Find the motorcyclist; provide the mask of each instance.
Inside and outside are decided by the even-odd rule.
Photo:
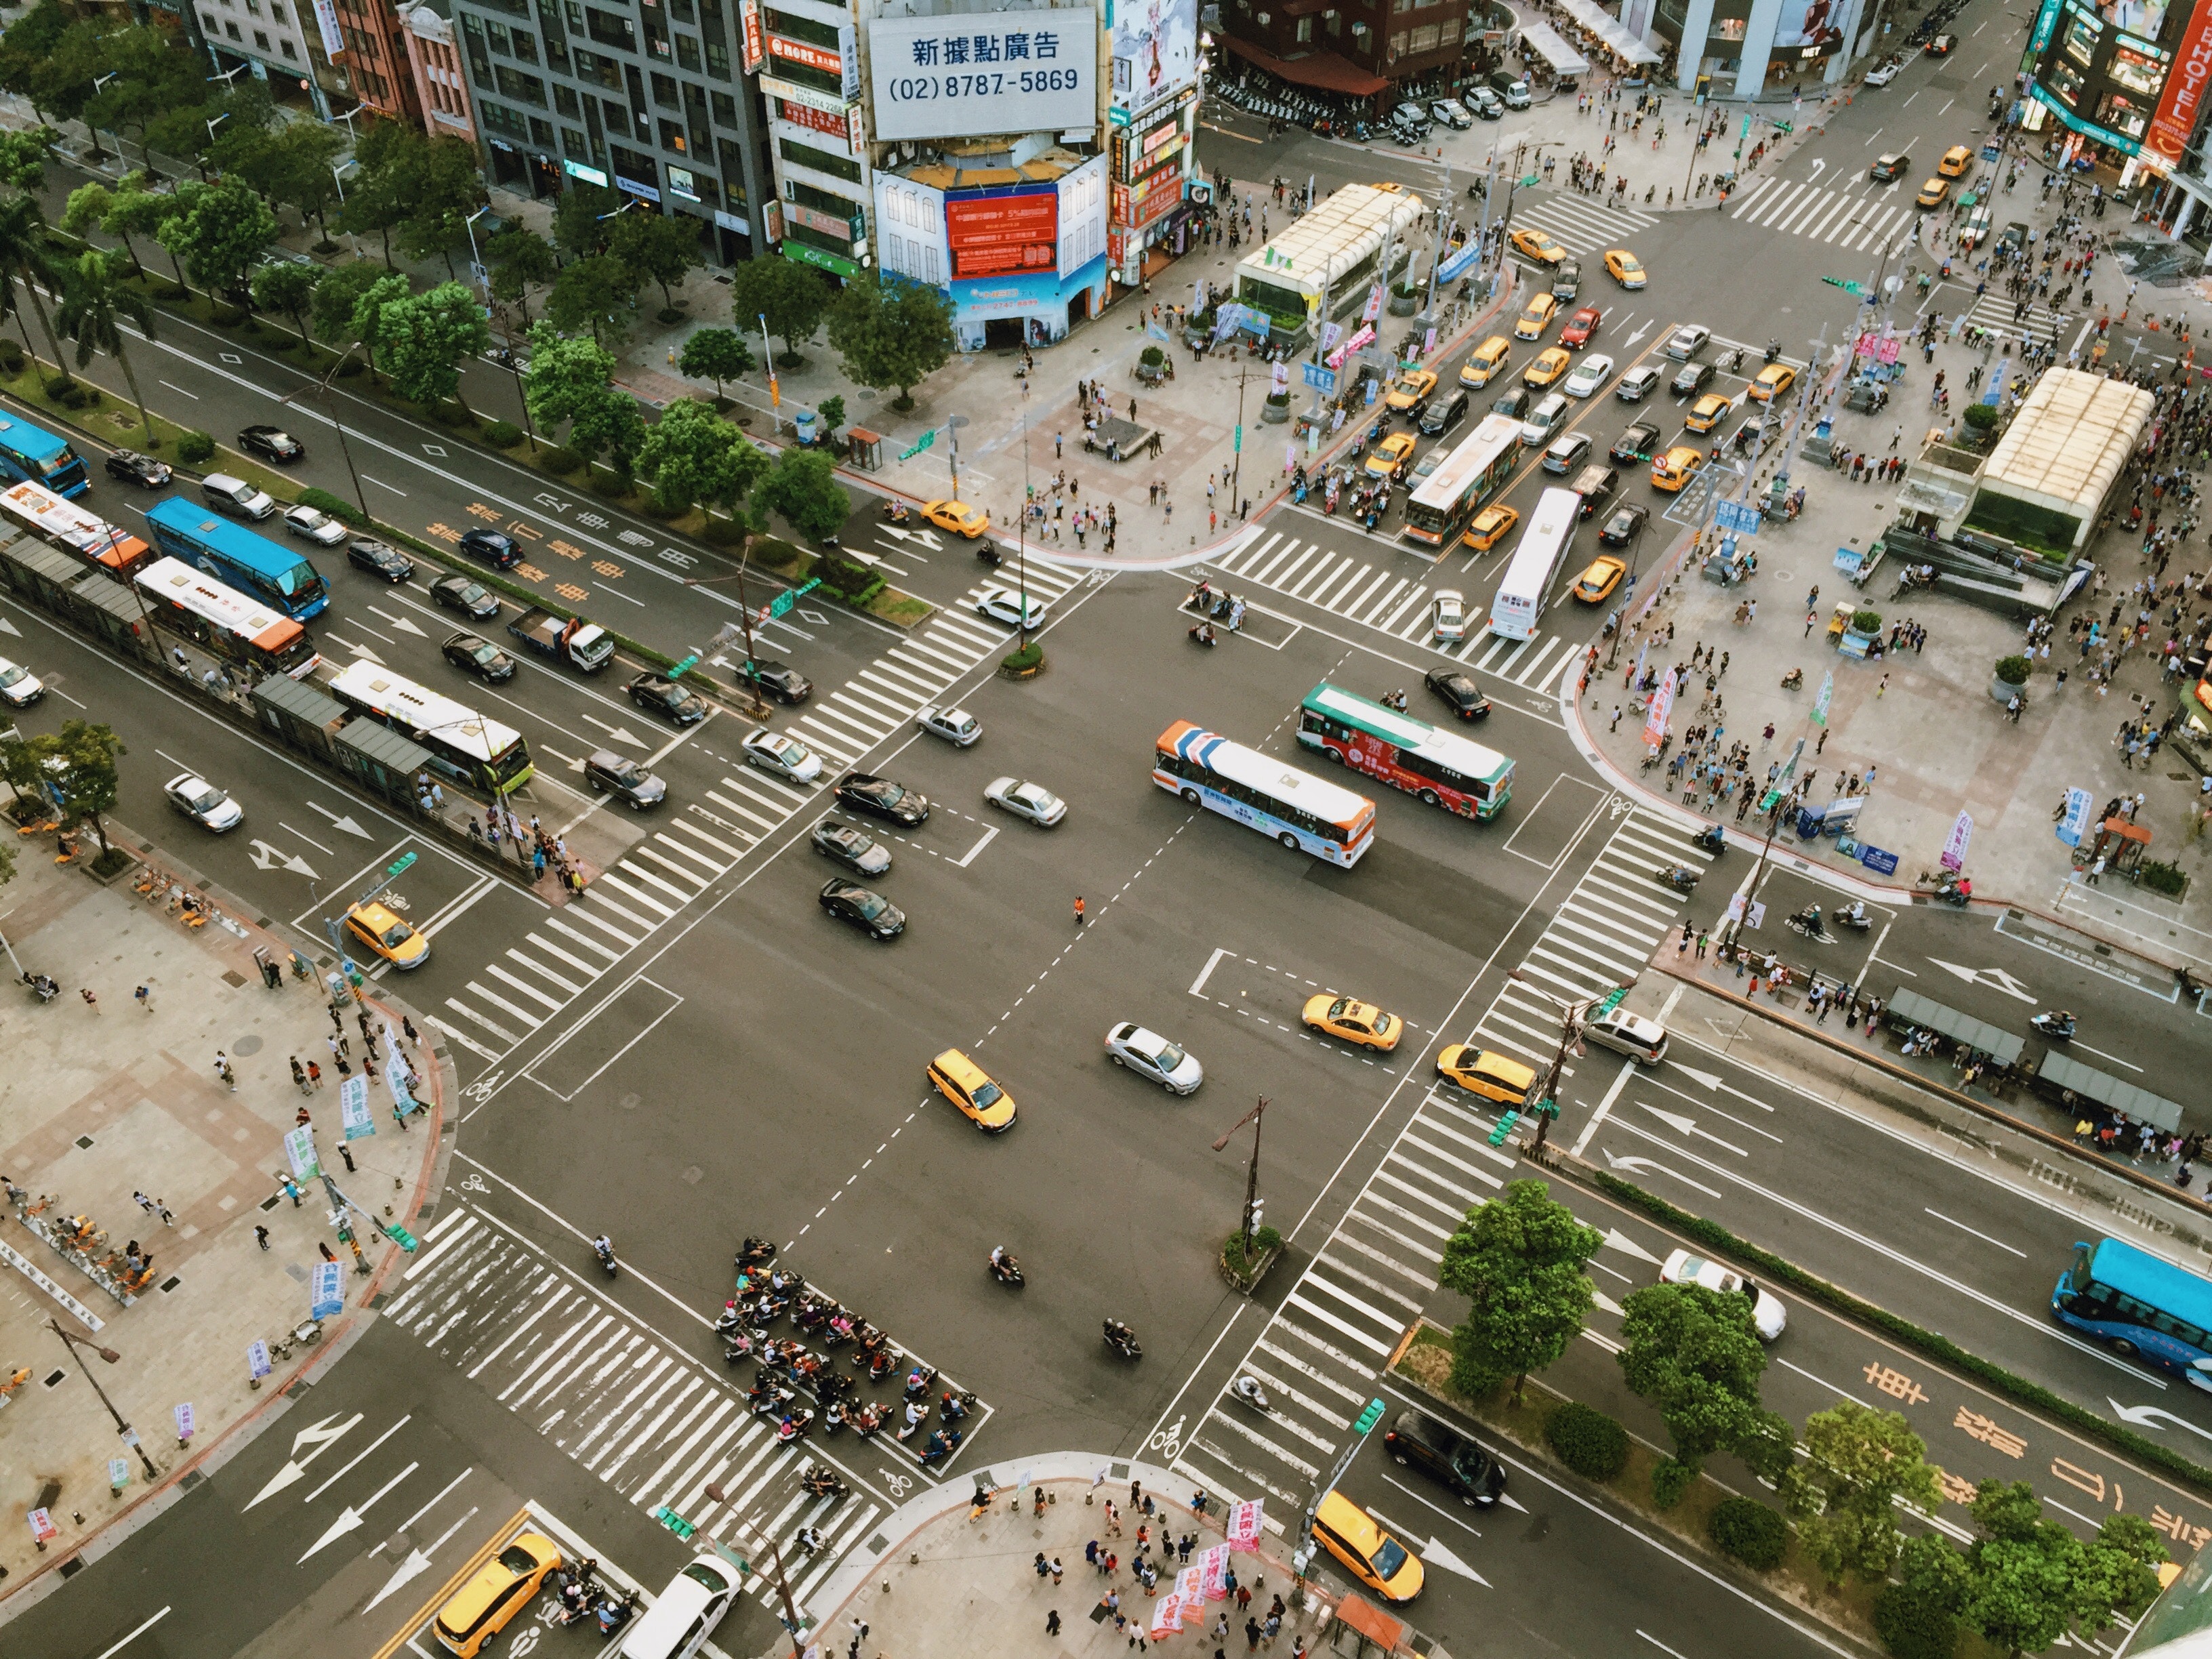
[[[1863,901],[1855,901],[1852,904],[1838,913],[1839,921],[1855,927],[1866,925],[1868,919]]]
[[[592,1248],[596,1255],[603,1262],[611,1261],[614,1255],[614,1249],[610,1237],[603,1234],[592,1240]]]
[[[1808,932],[1817,933],[1822,931],[1822,918],[1820,907],[1815,902],[1800,911],[1793,919],[1805,927]]]

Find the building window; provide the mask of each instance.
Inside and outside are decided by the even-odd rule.
[[[243,41],[238,24],[234,21],[226,21],[224,27],[228,38],[234,41]]]
[[[731,94],[716,90],[709,93],[714,124],[722,127],[734,129],[739,125],[736,104]]]
[[[678,32],[674,37],[677,60],[680,68],[696,73],[701,70],[699,43],[696,37]]]
[[[1418,26],[1410,32],[1408,51],[1416,55],[1434,51],[1438,44],[1439,28],[1437,25]]]
[[[1450,45],[1458,42],[1462,20],[1455,15],[1446,17],[1440,25],[1440,40],[1443,44]]]
[[[285,38],[279,42],[280,50],[285,58],[296,59],[297,55],[294,42],[290,38]]]
[[[270,37],[264,31],[255,30],[253,38],[257,48],[264,54],[271,50]]]
[[[780,33],[793,40],[807,42],[835,51],[840,47],[840,32],[837,27],[807,18],[765,9],[763,17],[765,27],[770,33]]]
[[[246,0],[246,6],[249,15],[258,17],[263,15],[262,9],[258,0]]]
[[[1312,38],[1312,18],[1309,15],[1296,18],[1295,40],[1299,42],[1310,42]]]
[[[521,61],[534,64],[538,61],[537,37],[530,31],[516,27],[512,32],[515,56]]]
[[[677,83],[672,77],[659,72],[653,72],[650,76],[654,103],[663,107],[674,108],[679,106]]]
[[[1394,60],[1404,55],[1407,36],[1403,31],[1389,36],[1388,52],[1389,58]]]
[[[571,119],[581,119],[579,97],[574,90],[556,82],[553,86],[554,106],[557,112]]]
[[[721,40],[709,37],[703,42],[708,72],[718,78],[727,80],[731,78],[730,59],[726,45]]]
[[[1333,40],[1340,38],[1342,26],[1340,13],[1333,8],[1324,15],[1324,22],[1327,33]]]
[[[670,0],[671,15],[678,21],[688,24],[695,22],[695,9],[691,0]]]
[[[620,89],[622,82],[618,66],[611,59],[580,48],[572,52],[578,76],[607,88]]]
[[[550,123],[538,117],[531,117],[529,123],[532,141],[542,149],[550,150],[555,146],[554,130]]]
[[[778,152],[786,161],[807,167],[856,184],[860,183],[861,169],[855,161],[787,138],[778,139]]]
[[[511,57],[514,55],[512,35],[507,26],[492,20],[486,26],[491,50],[501,55]]]
[[[562,149],[565,155],[581,160],[588,160],[591,153],[588,142],[584,133],[574,129],[564,127],[561,129]]]
[[[523,115],[495,103],[485,102],[480,106],[481,116],[484,125],[495,131],[503,132],[518,138],[526,137],[527,129]]]
[[[512,70],[502,64],[495,65],[495,83],[501,95],[523,102],[527,102],[544,107],[546,103],[544,82],[538,77]]]
[[[213,13],[203,13],[204,24],[206,33],[212,34],[219,33],[219,21]]]
[[[679,155],[690,155],[689,141],[684,127],[678,122],[664,118],[659,122],[660,144],[663,149]]]

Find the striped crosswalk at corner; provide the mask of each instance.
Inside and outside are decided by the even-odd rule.
[[[1444,1244],[1465,1215],[1516,1177],[1516,1158],[1488,1140],[1498,1118],[1495,1107],[1440,1079],[1431,1087],[1340,1221],[1254,1342],[1236,1375],[1253,1375],[1274,1406],[1261,1415],[1224,1391],[1185,1434],[1154,1442],[1178,1471],[1229,1501],[1268,1496],[1293,1513],[1307,1505],[1366,1403],[1380,1395],[1382,1373],[1436,1290]],[[1680,899],[1654,878],[1657,867],[1710,862],[1682,830],[1638,808],[1622,815],[1592,863],[1519,965],[1527,984],[1568,1001],[1590,997],[1638,975],[1680,920]],[[1537,1066],[1548,1065],[1559,1042],[1559,1007],[1509,981],[1468,1038]]]
[[[1496,634],[1486,621],[1463,641],[1437,642],[1431,626],[1433,590],[1452,583],[1393,575],[1387,555],[1345,554],[1300,538],[1295,531],[1277,531],[1251,538],[1243,548],[1211,563],[1210,568],[1242,586],[1257,586],[1313,605],[1361,625],[1375,628],[1406,643],[1429,647],[1481,673],[1525,686],[1538,685],[1547,670],[1555,671],[1572,656],[1574,649],[1565,635],[1537,633],[1522,641]]]
[[[1869,191],[1863,179],[1837,188],[1825,188],[1810,180],[1787,180],[1771,176],[1754,180],[1727,211],[1731,220],[1827,244],[1844,252],[1899,246],[1918,237],[1923,214],[1909,189],[1900,184]]]
[[[1638,232],[1648,229],[1660,222],[1657,216],[1632,208],[1606,206],[1595,200],[1571,192],[1559,191],[1540,195],[1523,191],[1514,203],[1513,228],[1542,229],[1577,257],[1588,257],[1622,245]]]
[[[455,1043],[488,1062],[496,1061],[544,1024],[612,967],[668,927],[688,905],[764,842],[827,799],[823,786],[799,787],[746,770],[725,775],[679,810],[654,814],[643,837],[588,885],[585,898],[554,911],[526,939],[482,969],[459,995],[446,997],[439,1026]],[[988,587],[1014,586],[1010,582],[976,583],[959,603],[899,642],[834,693],[809,704],[786,728],[822,758],[825,780],[852,767],[878,744],[910,726],[921,706],[939,701],[952,683],[1007,647],[1012,632],[974,611]],[[1032,554],[1026,562],[1025,582],[1031,601],[1051,604],[1082,581],[1085,574]]]

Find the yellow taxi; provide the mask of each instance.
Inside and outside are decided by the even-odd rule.
[[[1383,399],[1386,407],[1395,413],[1405,413],[1412,410],[1424,400],[1435,387],[1438,378],[1434,372],[1425,369],[1410,369],[1402,374],[1392,383]]]
[[[1559,300],[1549,294],[1538,294],[1533,297],[1515,326],[1515,337],[1522,340],[1533,341],[1540,337],[1558,316],[1561,307]]]
[[[923,516],[933,526],[972,539],[980,537],[990,528],[990,519],[986,510],[954,500],[933,500],[924,504]]]
[[[562,1566],[563,1560],[556,1544],[537,1533],[520,1533],[475,1574],[444,1604],[433,1624],[439,1645],[461,1659],[470,1659],[490,1646],[495,1637],[535,1599],[547,1576]]]
[[[1763,402],[1770,402],[1790,391],[1797,376],[1797,369],[1785,363],[1777,362],[1767,366],[1753,381],[1748,392],[1752,398]]]
[[[933,1087],[980,1128],[991,1133],[1002,1132],[1014,1122],[1018,1112],[1015,1104],[1000,1085],[960,1050],[947,1049],[930,1061],[926,1074]]]
[[[1364,1048],[1382,1052],[1395,1048],[1403,1033],[1403,1022],[1395,1016],[1361,1000],[1325,993],[1310,999],[1303,1007],[1302,1020],[1306,1026]]]
[[[1365,470],[1370,475],[1395,478],[1401,476],[1416,447],[1417,440],[1412,433],[1391,433],[1383,438],[1366,460]]]
[[[1468,1092],[1508,1108],[1519,1109],[1535,1084],[1536,1073],[1531,1067],[1492,1051],[1469,1044],[1451,1044],[1440,1050],[1436,1061],[1437,1073]]]
[[[1565,347],[1554,346],[1541,352],[1523,371],[1523,384],[1531,388],[1540,389],[1550,386],[1569,369],[1572,362],[1571,355]]]
[[[1938,161],[1937,172],[1942,177],[1951,179],[1961,177],[1968,171],[1972,161],[1973,153],[1967,146],[1957,145],[1947,150]]]
[[[1639,289],[1644,288],[1647,280],[1644,270],[1633,254],[1626,249],[1613,249],[1606,252],[1603,257],[1603,264],[1608,274],[1626,289]]]
[[[1684,425],[1687,430],[1698,433],[1711,432],[1725,418],[1732,406],[1732,399],[1724,393],[1707,393],[1699,398],[1685,417]]]
[[[1601,602],[1613,592],[1626,573],[1626,561],[1613,556],[1600,556],[1589,564],[1576,581],[1572,592],[1576,600],[1594,604]]]
[[[1510,240],[1516,251],[1545,264],[1556,265],[1568,258],[1568,250],[1543,231],[1524,228],[1510,232]]]
[[[1705,467],[1707,456],[1692,447],[1674,446],[1654,459],[1651,482],[1656,489],[1670,493],[1679,493],[1695,474]]]
[[[1510,349],[1510,343],[1504,336],[1492,336],[1478,346],[1460,369],[1458,378],[1462,385],[1480,390],[1504,368]]]
[[[430,954],[428,939],[384,903],[373,900],[350,906],[343,920],[344,932],[365,950],[401,970],[410,969],[422,964]]]
[[[1923,210],[1941,207],[1948,198],[1950,186],[1948,180],[1940,178],[1931,178],[1924,183],[1916,198],[1917,205]]]
[[[1516,508],[1502,504],[1497,504],[1486,507],[1478,514],[1464,536],[1465,544],[1479,550],[1488,551],[1515,527],[1520,516]]]
[[[1367,1512],[1333,1489],[1322,1498],[1314,1513],[1313,1537],[1334,1557],[1361,1585],[1385,1601],[1402,1604],[1418,1595],[1425,1581],[1422,1561],[1386,1531]]]

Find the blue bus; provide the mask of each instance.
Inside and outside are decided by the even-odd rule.
[[[310,562],[295,552],[216,515],[212,510],[176,495],[161,501],[145,515],[161,552],[182,561],[278,609],[297,621],[312,617],[327,607],[327,584]]]
[[[15,479],[34,483],[64,496],[74,497],[85,493],[89,483],[87,465],[65,440],[10,412],[0,413],[0,471]]]
[[[2059,1278],[2052,1297],[2052,1310],[2063,1322],[2101,1339],[2121,1354],[2134,1356],[2179,1374],[2194,1386],[2212,1391],[2212,1280],[2109,1237],[2093,1245],[2077,1241],[2074,1262]]]

